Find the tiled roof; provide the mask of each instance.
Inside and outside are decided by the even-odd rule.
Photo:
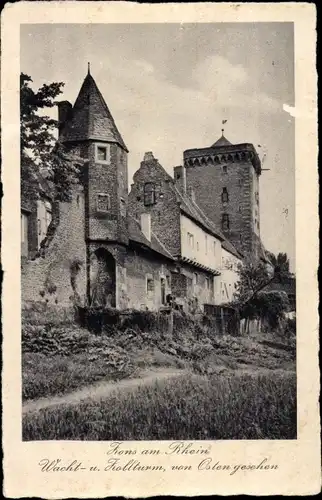
[[[166,248],[160,241],[152,231],[151,234],[151,241],[148,240],[144,235],[141,230],[140,223],[133,218],[134,217],[129,216],[129,239],[144,246],[149,248],[149,249],[158,253],[168,258],[169,259],[174,260],[174,258],[171,254]]]
[[[64,126],[61,132],[61,139],[64,143],[66,141],[93,140],[115,142],[127,151],[126,146],[117,128],[112,115],[92,76],[89,73],[85,78],[71,113],[71,117]]]
[[[178,201],[180,202],[180,207],[183,213],[201,225],[209,232],[216,237],[218,237],[222,242],[222,246],[229,252],[238,257],[241,257],[241,255],[233,245],[227,240],[223,234],[215,225],[206,215],[193,199],[192,199],[186,194],[184,194],[178,190],[176,186],[174,186]]]
[[[213,148],[223,146],[230,146],[233,144],[226,139],[224,135],[222,135],[211,147]]]

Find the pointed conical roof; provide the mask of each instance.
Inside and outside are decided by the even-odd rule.
[[[222,135],[211,147],[215,147],[226,146],[232,145],[232,143],[231,143],[227,140],[223,134]]]
[[[71,117],[65,124],[61,132],[61,139],[63,142],[68,141],[93,140],[113,142],[117,143],[123,148],[128,151],[126,146],[117,128],[111,113],[107,105],[92,76],[88,73],[85,78],[72,110]]]

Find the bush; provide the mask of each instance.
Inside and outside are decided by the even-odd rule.
[[[85,401],[78,404],[45,409],[35,414],[26,414],[23,418],[23,440],[69,440],[182,440],[215,439],[296,439],[296,377],[294,373],[274,373],[265,375],[213,375],[210,379],[194,376],[184,376],[147,386],[143,386],[132,392],[116,392],[104,401]]]

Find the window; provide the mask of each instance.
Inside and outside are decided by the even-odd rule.
[[[229,216],[228,214],[223,214],[222,217],[222,230],[229,230],[230,225]]]
[[[153,294],[154,290],[154,281],[152,277],[147,277],[146,284],[148,296],[150,294]]]
[[[155,204],[155,187],[154,183],[149,182],[144,184],[144,205],[147,206]]]
[[[194,285],[195,287],[198,283],[198,273],[194,273],[194,279],[193,277]]]
[[[213,253],[215,257],[216,254],[216,241],[214,241],[213,244]]]
[[[211,282],[209,278],[207,276],[206,281],[206,286],[207,290],[210,290],[211,286]]]
[[[187,238],[188,244],[191,248],[194,248],[194,235],[192,233],[188,232],[187,234]]]
[[[197,251],[199,251],[199,243],[198,241],[196,245]]]
[[[102,193],[97,195],[97,211],[102,212],[107,212],[110,210],[111,206],[110,194]]]
[[[227,166],[223,166],[222,169],[224,174],[227,174]]]
[[[222,203],[228,203],[229,199],[228,192],[226,187],[224,187],[221,195]]]
[[[110,146],[108,145],[100,144],[96,144],[95,154],[95,158],[96,162],[108,164],[110,164]]]

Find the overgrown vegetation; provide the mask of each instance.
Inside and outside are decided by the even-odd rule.
[[[85,329],[76,326],[72,316],[64,310],[40,304],[23,313],[22,345],[23,349],[23,399],[29,399],[65,393],[101,380],[117,380],[135,375],[141,370],[157,367],[172,367],[189,369],[195,373],[209,375],[225,371],[249,369],[254,371],[261,368],[276,369],[294,369],[295,353],[295,337],[290,333],[286,339],[266,335],[265,338],[220,336],[211,320],[202,316],[197,319],[192,316],[175,313],[173,335],[168,335],[168,325],[164,315],[148,312],[128,312],[119,326],[112,325],[99,335],[92,333]],[[271,342],[270,346],[263,344],[265,339]],[[282,348],[287,341],[287,349]]]
[[[281,373],[275,372],[271,374],[252,375],[235,373],[229,376],[216,374],[208,378],[197,376],[184,376],[138,389],[129,393],[116,393],[103,401],[95,402],[90,400],[76,405],[63,406],[41,410],[36,414],[26,414],[23,419],[23,440],[49,440],[54,439],[69,440],[110,440],[233,439],[296,439],[296,378],[294,373]]]
[[[239,311],[240,317],[246,319],[246,321],[257,319],[262,321],[269,330],[276,330],[284,327],[283,322],[285,317],[285,313],[288,309],[289,305],[287,294],[281,291],[264,291],[265,287],[275,279],[282,280],[284,275],[288,274],[289,266],[288,260],[286,254],[279,254],[277,259],[271,254],[274,265],[270,270],[264,263],[250,259],[245,260],[243,264],[238,267],[239,279],[235,296],[235,301],[234,305]]]

